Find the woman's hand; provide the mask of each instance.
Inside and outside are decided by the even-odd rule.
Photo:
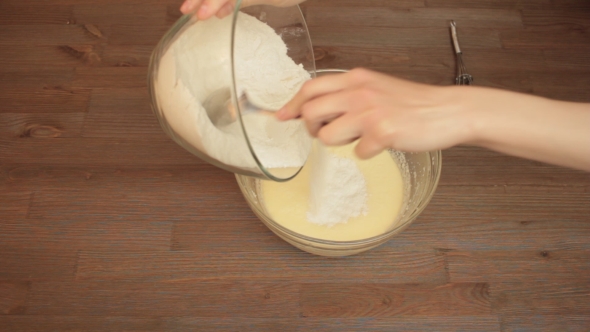
[[[200,20],[204,20],[216,15],[218,18],[222,18],[232,13],[235,6],[236,0],[185,0],[180,9],[183,14],[195,13]],[[260,5],[264,4],[282,7],[286,7],[298,4],[305,0],[243,0],[241,6],[244,7],[255,5]]]
[[[356,69],[346,73],[322,77],[306,82],[300,91],[277,115],[281,121],[302,116],[311,134],[327,145],[342,145],[360,139],[355,151],[360,158],[369,158],[388,148],[413,152],[439,150],[470,141],[473,137],[468,114],[461,106],[460,100],[450,87],[438,87],[414,83],[364,69]]]
[[[535,96],[488,88],[469,86],[438,87],[410,82],[363,69],[356,69],[347,73],[321,77],[307,82],[289,103],[277,113],[278,119],[285,120],[302,117],[312,135],[318,137],[325,145],[341,145],[360,139],[355,151],[360,158],[369,158],[388,148],[410,152],[434,151],[460,144],[476,145],[512,155],[544,162],[590,171],[590,104],[558,101]]]

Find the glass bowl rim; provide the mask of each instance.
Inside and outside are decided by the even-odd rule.
[[[237,89],[235,69],[236,68],[235,61],[235,37],[238,15],[241,9],[242,0],[237,0],[234,10],[232,19],[231,40],[231,49],[230,53],[231,57],[231,66],[232,82],[231,86],[232,102],[237,112],[243,135],[252,157],[253,157],[258,167],[268,179],[278,182],[285,182],[291,180],[300,173],[304,166],[305,165],[300,166],[294,174],[285,178],[281,178],[274,175],[265,167],[263,165],[256,153],[247,133],[247,130],[242,117],[241,105],[237,101]],[[311,56],[312,71],[310,72],[311,78],[315,78],[316,74],[315,55],[314,56],[313,46],[305,18],[299,5],[294,5],[298,11],[302,23],[304,28],[307,43]]]

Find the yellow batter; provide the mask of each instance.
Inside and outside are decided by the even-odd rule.
[[[350,219],[347,223],[342,223],[331,226],[317,225],[308,221],[306,216],[309,204],[310,187],[309,182],[310,170],[314,161],[312,156],[298,176],[292,180],[284,183],[269,181],[261,181],[261,188],[264,204],[270,216],[274,221],[291,230],[303,235],[319,239],[338,241],[347,241],[358,240],[380,235],[392,228],[395,220],[401,208],[403,195],[403,182],[401,173],[397,165],[389,153],[385,151],[379,155],[369,160],[359,160],[354,153],[354,143],[346,146],[328,149],[339,156],[353,159],[365,177],[368,195],[368,214]]]

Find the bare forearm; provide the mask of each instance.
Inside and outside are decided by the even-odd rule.
[[[474,139],[473,144],[511,155],[583,170],[590,171],[590,104],[557,101],[539,97],[504,91],[481,88],[477,88],[477,109],[474,105],[473,117]]]

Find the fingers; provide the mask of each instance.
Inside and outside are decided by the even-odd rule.
[[[242,3],[242,7],[244,7],[254,5],[270,5],[280,7],[287,7],[296,5],[301,3],[305,1],[303,0],[243,0]]]
[[[370,116],[371,110],[363,112],[354,112],[348,113],[336,119],[332,122],[320,129],[318,133],[318,138],[326,145],[331,146],[348,144],[360,138],[359,142],[355,148],[355,152],[360,159],[369,159],[379,154],[387,146],[386,142],[373,132],[366,129],[366,118]]]
[[[352,85],[353,83],[349,78],[348,73],[343,74],[329,75],[308,81],[304,84],[298,93],[294,96],[290,102],[285,105],[282,109],[277,112],[277,118],[280,120],[287,120],[295,118],[301,115],[302,109],[301,111],[302,106],[313,99],[326,94],[333,93],[343,90]]]
[[[385,148],[383,144],[378,140],[374,139],[371,135],[367,136],[363,136],[355,147],[355,152],[357,156],[361,159],[369,159],[377,155],[382,152]]]
[[[201,20],[205,20],[213,16],[217,16],[218,18],[222,18],[232,13],[234,6],[233,1],[227,0],[185,0],[180,9],[183,14],[187,14],[196,13],[197,17]]]
[[[204,0],[202,4],[200,6],[197,13],[197,17],[201,20],[205,20],[215,15],[224,5],[228,3],[228,1],[226,0],[222,1],[208,0]]]
[[[326,145],[330,146],[347,144],[357,139],[363,135],[363,127],[364,117],[366,117],[366,112],[350,112],[335,119],[331,122],[323,126],[318,130],[317,137]]]
[[[214,16],[221,18],[225,17],[232,13],[235,4],[235,0],[185,0],[183,4],[181,5],[180,10],[183,14],[191,14],[196,12],[197,17],[201,20],[204,20]],[[243,0],[241,4],[241,8],[253,5],[262,4],[267,4],[284,7],[294,5],[303,2],[303,0],[279,0],[275,1],[269,0]]]
[[[184,14],[188,14],[192,13],[197,10],[197,9],[200,5],[202,2],[202,0],[185,0],[180,9],[180,11]]]
[[[227,16],[233,12],[234,8],[233,4],[231,2],[227,2],[222,6],[216,14],[217,17],[221,19]]]
[[[311,135],[315,137],[322,126],[330,122],[340,116],[360,106],[355,98],[355,94],[354,91],[348,90],[343,90],[335,93],[323,95],[306,103],[306,104],[302,106],[302,115],[305,121]]]

